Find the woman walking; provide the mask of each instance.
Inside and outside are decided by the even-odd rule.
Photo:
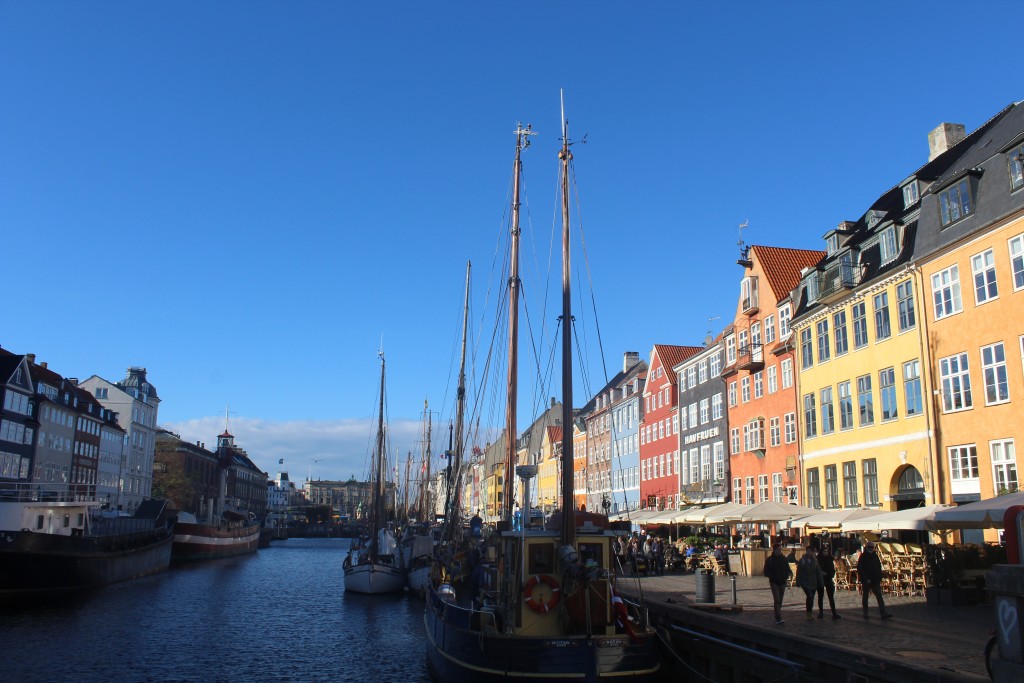
[[[824,585],[824,579],[821,567],[813,549],[808,546],[804,555],[797,564],[796,583],[804,590],[806,598],[806,620],[814,620],[813,609],[815,596],[819,588]]]
[[[835,603],[835,585],[834,578],[836,573],[835,558],[832,553],[830,544],[826,543],[819,554],[817,559],[823,575],[824,584],[817,589],[818,613],[818,618],[823,620],[823,600],[826,593],[829,602],[833,620],[837,620],[842,617],[837,613]]]

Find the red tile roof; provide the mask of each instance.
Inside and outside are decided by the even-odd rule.
[[[750,248],[754,258],[761,266],[776,301],[786,298],[798,284],[800,279],[800,271],[805,268],[814,266],[826,256],[825,251],[794,249],[754,245]]]
[[[668,370],[664,373],[669,376],[670,383],[674,385],[677,381],[676,374],[672,372],[672,368],[691,357],[704,350],[703,346],[680,346],[656,344],[654,350],[663,365]]]
[[[562,426],[548,426],[547,428],[548,438],[550,443],[556,443],[561,442],[563,434]]]

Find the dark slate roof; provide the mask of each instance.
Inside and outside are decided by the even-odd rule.
[[[121,388],[137,388],[141,393],[149,398],[158,398],[155,387],[149,383],[146,377],[146,369],[139,367],[129,367],[125,379],[117,384]]]

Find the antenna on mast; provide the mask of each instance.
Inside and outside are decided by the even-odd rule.
[[[713,321],[718,320],[721,316],[713,316],[707,318],[708,324],[708,329],[706,335],[705,342],[704,346],[709,346],[714,338],[712,325]]]

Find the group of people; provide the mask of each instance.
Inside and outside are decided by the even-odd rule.
[[[663,538],[645,534],[642,539],[635,535],[616,538],[613,544],[613,549],[616,554],[619,567],[623,570],[628,567],[633,575],[664,575],[666,563],[666,553],[671,548]]]
[[[805,607],[806,620],[814,620],[814,599],[817,598],[818,619],[824,619],[824,597],[828,598],[832,619],[837,620],[841,618],[835,607],[835,559],[829,544],[812,543],[805,548],[804,555],[796,563],[795,584],[803,589],[806,598]],[[868,541],[857,563],[857,573],[862,586],[863,618],[869,618],[869,594],[874,594],[883,620],[893,617],[885,607],[881,586],[883,576],[881,562],[873,542]],[[786,588],[794,574],[787,557],[783,554],[781,543],[775,543],[771,554],[765,561],[764,574],[768,579],[772,593],[775,619],[778,625],[784,624],[781,611]]]

